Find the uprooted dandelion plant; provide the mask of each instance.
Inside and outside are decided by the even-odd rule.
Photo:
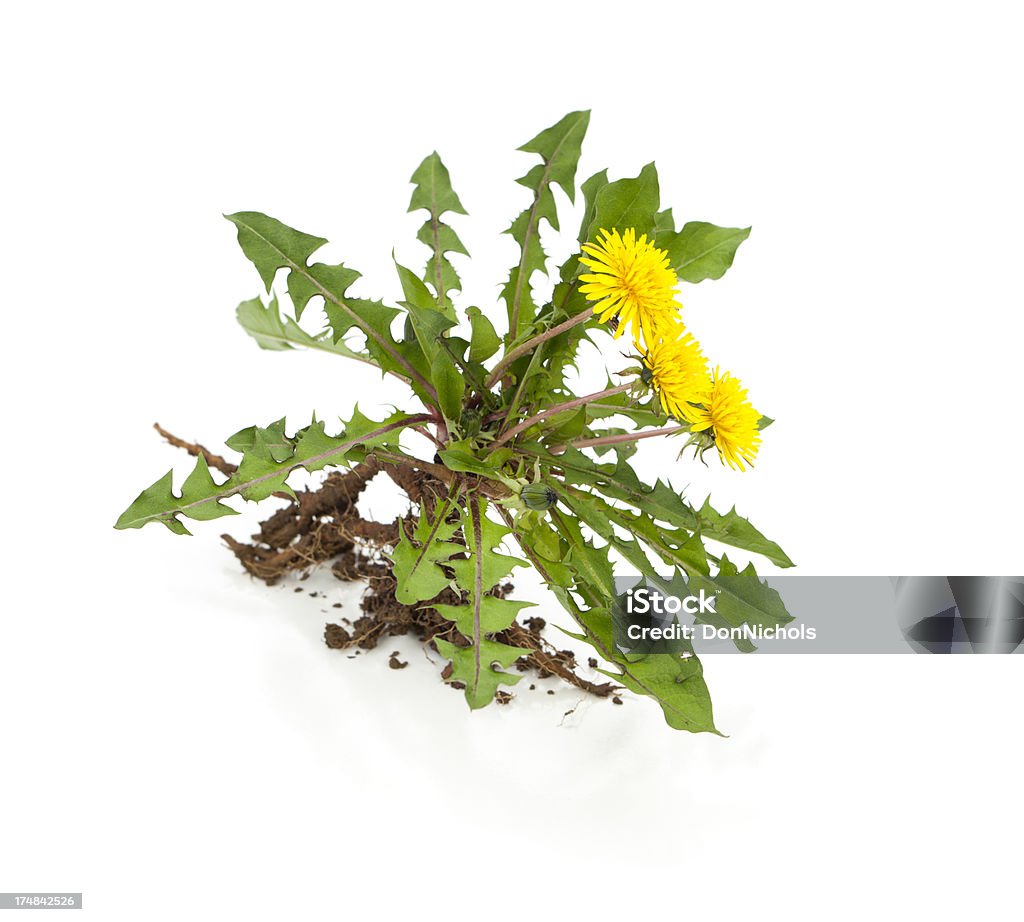
[[[330,559],[354,546],[380,550],[371,566],[393,586],[390,602],[423,630],[424,612],[434,619],[426,637],[448,661],[445,680],[462,687],[472,709],[506,697],[524,663],[605,694],[622,687],[657,700],[670,726],[695,732],[716,730],[700,661],[693,653],[640,655],[617,648],[613,634],[614,569],[623,563],[650,580],[716,595],[715,612],[698,616],[719,626],[776,625],[789,620],[781,601],[748,564],[743,570],[713,548],[724,544],[790,567],[786,554],[736,513],[691,505],[666,479],[645,484],[629,464],[640,440],[662,436],[679,440],[681,465],[709,455],[739,472],[754,465],[768,418],[756,410],[738,377],[707,356],[682,321],[679,287],[723,276],[749,231],[691,220],[678,229],[671,210],[662,210],[656,168],[650,163],[636,177],[610,181],[604,169],[582,183],[583,213],[578,250],[558,270],[550,300],[536,299],[535,277],[549,270],[539,234],[541,221],[559,229],[554,186],[575,202],[577,164],[590,113],[574,111],[521,147],[540,159],[519,181],[533,198],[508,229],[521,253],[501,292],[505,316],[462,304],[461,283],[449,255],[468,256],[449,216],[466,214],[438,154],[430,154],[414,172],[411,210],[427,213],[418,237],[431,251],[424,273],[396,265],[405,299],[394,306],[349,295],[358,271],[313,260],[326,241],[253,211],[227,215],[268,294],[241,303],[237,319],[263,349],[311,348],[371,364],[409,385],[410,409],[375,420],[358,409],[338,428],[317,419],[288,435],[284,421],[243,429],[225,441],[241,458],[234,464],[195,445],[196,465],[175,493],[171,471],[141,493],[116,523],[122,530],[159,522],[177,534],[188,534],[184,519],[200,521],[235,514],[231,497],[257,502],[279,495],[290,503],[264,523],[259,548],[228,540],[250,571],[270,580],[284,570]],[[513,568],[532,566],[572,618],[572,636],[593,646],[608,682],[600,685],[577,678],[539,637],[516,620],[527,604],[505,597]],[[393,527],[357,521],[349,489],[381,470],[406,489],[414,508]],[[601,347],[608,363],[606,386],[578,395],[570,383],[584,343]],[[288,477],[300,467],[309,473],[340,467],[350,473],[330,475],[320,492],[293,492]],[[309,304],[321,302],[328,328],[313,334],[300,325]],[[274,282],[283,283],[292,311],[283,311]]]

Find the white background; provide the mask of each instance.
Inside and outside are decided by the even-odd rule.
[[[184,540],[158,528],[114,533],[111,522],[144,485],[183,460],[148,428],[153,421],[213,444],[245,424],[348,413],[358,396],[367,412],[401,392],[332,356],[260,352],[234,323],[233,306],[260,288],[220,213],[254,208],[333,241],[326,253],[363,271],[360,293],[396,297],[391,250],[407,265],[423,261],[406,179],[424,155],[437,147],[471,216],[453,221],[476,260],[460,267],[469,300],[491,311],[515,248],[501,232],[528,197],[513,181],[535,161],[513,149],[572,108],[594,109],[579,177],[607,165],[616,178],[657,160],[665,203],[681,218],[755,227],[726,279],[685,289],[686,317],[710,354],[745,380],[759,409],[774,417],[756,472],[742,475],[674,460],[673,446],[644,445],[644,468],[747,514],[809,573],[1020,573],[1021,214],[1020,31],[1012,4],[362,4],[23,4],[5,14],[0,53],[3,82],[4,428],[3,622],[0,637],[0,890],[84,890],[91,919],[644,916],[840,918],[911,911],[937,917],[1019,918],[1020,659],[718,656],[705,665],[726,739],[672,733],[650,701],[581,704],[573,694],[522,693],[513,706],[470,714],[411,641],[351,660],[322,646],[322,601],[248,581],[219,544],[219,522]],[[320,583],[353,614],[357,599],[325,578]],[[402,673],[385,666],[391,648],[412,662]],[[556,610],[526,581],[521,591]],[[253,517],[227,523],[241,536]]]

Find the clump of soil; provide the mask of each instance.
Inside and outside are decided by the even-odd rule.
[[[382,471],[418,505],[423,504],[432,516],[438,499],[447,495],[447,486],[426,472],[370,459],[343,473],[331,473],[317,489],[298,492],[295,498],[281,494],[289,503],[266,519],[248,543],[224,534],[222,538],[248,573],[272,586],[289,575],[330,563],[332,574],[341,581],[365,580],[369,584],[361,599],[362,615],[347,629],[339,624],[326,623],[324,637],[328,648],[373,650],[385,638],[411,633],[436,652],[435,637],[464,647],[468,642],[430,604],[459,604],[463,599],[449,587],[424,606],[406,606],[395,598],[396,583],[389,561],[381,552],[399,542],[399,528],[415,529],[413,515],[389,524],[362,519],[357,509],[358,498],[369,482]],[[595,683],[578,674],[575,655],[570,650],[559,650],[543,637],[544,619],[534,616],[494,636],[499,642],[531,650],[515,664],[516,670],[543,678],[556,676],[585,693],[622,702],[616,697],[622,689],[610,682]],[[172,444],[194,455],[203,454],[209,466],[230,475],[237,467],[199,444],[184,441],[156,425],[157,431]],[[498,597],[505,597],[513,586],[505,582],[489,592]],[[394,652],[388,664],[393,670],[407,667]],[[506,705],[513,697],[509,692],[498,691],[496,702]],[[441,674],[447,681],[451,670],[450,664]],[[449,682],[456,689],[461,683]]]

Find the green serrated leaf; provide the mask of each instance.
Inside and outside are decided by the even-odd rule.
[[[698,512],[701,532],[706,537],[737,548],[761,555],[776,565],[786,568],[794,566],[793,562],[778,544],[768,539],[747,519],[739,515],[734,506],[728,513],[722,514],[713,509],[710,504],[710,499],[706,499],[704,504]]]
[[[644,234],[652,236],[660,203],[659,182],[655,163],[648,163],[637,177],[618,180],[603,185],[596,194],[593,218],[590,223],[586,239],[594,240],[600,230],[618,230],[621,234],[628,228],[634,228],[638,238]]]
[[[771,627],[786,624],[793,620],[781,599],[779,593],[759,578],[752,564],[748,564],[744,571],[739,571],[734,564],[723,554],[718,573],[714,575],[706,575],[691,571],[687,574],[692,593],[704,590],[707,595],[715,594],[717,602],[715,608],[716,614],[734,627],[745,625]]]
[[[512,222],[509,232],[520,246],[521,256],[501,294],[506,303],[509,321],[508,342],[514,341],[531,325],[536,314],[530,283],[533,273],[545,269],[545,255],[539,241],[539,224],[542,219],[547,220],[554,229],[558,230],[558,217],[551,189],[552,184],[559,185],[572,202],[575,198],[575,175],[582,143],[589,121],[589,111],[571,112],[554,125],[543,131],[518,149],[540,155],[543,163],[532,168],[519,182],[534,191],[533,203]]]
[[[267,350],[290,350],[297,344],[289,334],[288,323],[294,324],[293,320],[281,316],[277,299],[273,297],[265,307],[261,298],[257,297],[240,303],[236,311],[236,316],[239,322],[260,347]],[[298,328],[300,336],[306,336],[305,331]]]
[[[622,673],[606,673],[635,693],[653,697],[661,707],[666,723],[673,728],[690,732],[708,732],[721,735],[715,726],[710,694],[703,676],[703,667],[698,657],[692,655],[685,658],[668,654],[656,654],[623,667]]]
[[[367,352],[381,368],[407,378],[420,396],[426,400],[434,400],[436,395],[426,376],[426,366],[417,343],[398,342],[391,331],[391,323],[398,311],[379,302],[351,298],[346,289],[359,277],[359,273],[341,265],[309,264],[310,257],[327,240],[299,232],[268,216],[255,212],[240,212],[225,217],[237,227],[239,246],[256,267],[268,290],[277,271],[283,269],[287,271],[289,293],[294,303],[297,320],[311,297],[320,296],[324,299],[324,308],[332,328],[335,343],[341,342],[352,327],[358,327],[367,337]]]
[[[507,630],[515,620],[521,610],[530,607],[534,607],[535,603],[517,600],[501,599],[491,596],[484,596],[481,600],[480,613],[480,629],[485,635]],[[470,605],[455,605],[437,604],[432,607],[445,618],[455,623],[458,630],[463,636],[472,637],[474,628],[473,620],[474,608]]]
[[[314,252],[327,243],[326,239],[300,232],[264,215],[254,212],[240,212],[224,216],[237,227],[239,245],[245,254],[255,266],[269,294],[276,272],[282,268],[304,268]]]
[[[741,243],[749,237],[752,228],[726,228],[703,222],[688,222],[678,233],[669,230],[659,233],[656,242],[657,246],[667,251],[671,265],[682,280],[692,283],[698,283],[706,279],[717,280],[731,267],[737,250]]]
[[[500,685],[512,686],[521,679],[521,675],[504,672],[494,668],[494,663],[507,669],[521,657],[530,654],[531,650],[515,647],[484,639],[479,646],[461,647],[440,638],[435,638],[434,642],[440,654],[451,662],[452,668],[448,681],[459,681],[465,685],[465,697],[472,709],[482,708],[492,701]]]
[[[447,212],[451,212],[463,215],[467,214],[451,185],[449,173],[438,154],[435,150],[425,158],[413,174],[409,181],[417,186],[412,195],[408,211],[412,212],[419,209],[427,210],[432,215],[440,216]]]
[[[459,528],[460,522],[447,522],[446,517],[451,505],[447,502],[437,509],[433,523],[422,510],[417,522],[413,537],[415,541],[411,540],[404,527],[400,529],[401,539],[389,556],[393,563],[393,571],[396,582],[396,597],[401,604],[409,605],[434,598],[452,582],[439,566],[448,562],[453,555],[464,550],[463,546],[450,540]]]
[[[260,347],[267,350],[288,350],[297,347],[312,349],[339,355],[369,363],[370,358],[367,353],[351,349],[343,342],[335,342],[332,334],[326,331],[317,335],[312,335],[303,330],[293,318],[281,314],[277,299],[273,297],[265,307],[260,297],[239,303],[236,314],[238,322]]]
[[[120,516],[115,525],[116,529],[139,528],[151,521],[160,523],[176,534],[187,535],[191,533],[177,517],[179,513],[196,520],[211,520],[222,516],[237,514],[236,510],[224,505],[215,499],[207,502],[200,501],[207,496],[218,493],[219,487],[213,480],[204,457],[201,453],[193,470],[183,485],[181,495],[177,496],[172,492],[173,471],[169,471],[151,486],[142,492],[125,512]]]
[[[510,531],[507,527],[496,522],[486,516],[486,503],[474,495],[468,504],[462,530],[466,541],[468,559],[452,561],[451,566],[454,571],[457,585],[469,595],[469,604],[474,606],[476,599],[482,599],[485,592],[510,575],[514,568],[527,565],[525,561],[507,554],[498,553]],[[467,639],[473,639],[471,634]]]
[[[450,309],[448,292],[461,289],[461,281],[445,254],[452,252],[469,255],[464,246],[453,229],[442,222],[441,217],[448,212],[465,215],[466,212],[451,185],[449,173],[436,151],[423,160],[409,181],[416,184],[409,207],[410,212],[422,209],[428,211],[429,216],[418,232],[417,238],[431,248],[432,256],[427,265],[424,278],[434,289],[438,307],[446,311]]]
[[[288,437],[286,433],[286,418],[281,418],[265,427],[251,426],[237,432],[225,440],[227,447],[240,453],[255,452],[268,455],[273,460],[284,460],[292,455],[295,445],[294,439]]]
[[[324,298],[327,305],[331,305],[335,300],[351,302],[346,295],[347,290],[360,276],[359,272],[341,265],[330,265],[315,263],[305,271],[291,271],[288,277],[288,294],[293,303],[296,319],[301,319],[301,315],[308,303],[315,297],[320,296]]]
[[[590,110],[570,112],[558,122],[540,133],[517,149],[521,151],[539,154],[543,160],[545,172],[541,182],[558,184],[571,202],[575,200],[575,175],[583,141],[589,122]]]
[[[525,566],[527,562],[497,552],[509,530],[486,516],[487,505],[478,495],[470,493],[462,519],[462,533],[466,543],[467,558],[449,561],[457,584],[467,595],[468,604],[457,606],[444,605],[436,607],[442,615],[455,623],[459,631],[471,644],[465,650],[449,645],[441,652],[452,660],[453,676],[467,683],[467,699],[473,707],[482,707],[492,699],[497,686],[503,679],[489,667],[496,659],[506,667],[525,652],[491,641],[486,635],[507,628],[525,603],[494,598],[486,593],[517,566]],[[511,660],[502,659],[511,655]]]
[[[223,516],[238,514],[236,510],[217,502],[189,506],[193,499],[206,496],[218,489],[218,485],[214,480],[210,472],[204,455],[200,453],[197,457],[195,466],[183,484],[181,498],[183,504],[182,513],[192,519],[202,521],[212,520]]]
[[[178,534],[189,534],[177,516],[182,515],[195,519],[210,519],[235,512],[220,503],[229,496],[240,495],[251,501],[259,501],[278,491],[291,492],[286,482],[290,473],[299,468],[315,471],[331,465],[344,464],[347,451],[356,448],[379,447],[395,443],[402,428],[427,420],[427,414],[413,415],[395,414],[383,423],[374,423],[357,411],[343,432],[337,436],[327,436],[322,422],[316,421],[290,438],[285,435],[283,419],[268,427],[251,427],[235,434],[231,441],[237,446],[242,446],[243,455],[236,471],[221,484],[214,482],[201,455],[196,468],[186,481],[180,497],[173,494],[171,472],[141,493],[117,521],[115,529],[139,528],[150,522],[159,522]]]

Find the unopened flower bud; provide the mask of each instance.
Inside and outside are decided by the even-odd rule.
[[[524,486],[520,493],[520,498],[527,509],[535,511],[544,511],[554,507],[559,498],[557,492],[546,484],[536,483]]]

